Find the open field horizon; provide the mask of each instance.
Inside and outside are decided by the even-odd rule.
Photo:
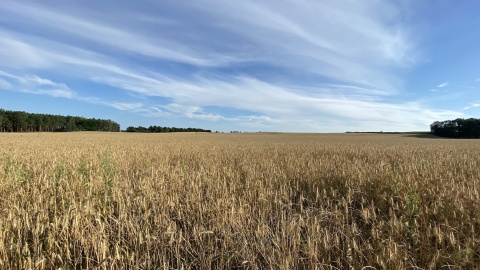
[[[71,133],[0,133],[0,269],[83,269],[87,268],[112,269],[232,269],[361,269],[369,266],[375,269],[467,269],[476,269],[480,263],[480,158],[480,144],[475,140],[444,139],[424,134],[394,134],[242,133],[175,133],[159,134],[75,132]]]

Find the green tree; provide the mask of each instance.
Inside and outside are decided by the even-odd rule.
[[[43,121],[44,118],[43,115],[39,114],[35,114],[33,118],[34,126],[34,131],[40,132],[44,131],[44,125],[45,125]]]
[[[56,115],[44,114],[34,114],[18,111],[11,111],[0,109],[0,132],[36,132],[40,131],[55,132],[53,131],[60,132],[81,130],[100,131],[120,131],[120,125],[112,120],[96,119],[89,119],[81,117]]]
[[[6,122],[6,116],[5,111],[0,109],[0,132],[4,132],[4,131],[3,128],[4,130],[3,124],[4,126],[4,122]]]
[[[12,112],[11,122],[13,127],[14,131],[18,132],[22,132],[27,130],[26,129],[28,125],[27,120],[28,116],[27,113],[19,111],[14,111],[16,112]]]
[[[34,120],[35,114],[28,114],[27,112],[27,117],[26,121],[27,125],[26,131],[31,132],[35,131],[34,130]]]
[[[69,116],[67,116],[65,120],[66,122],[66,131],[68,132],[75,131],[77,130],[75,122],[75,119],[73,117]]]
[[[437,121],[431,124],[430,128],[433,135],[444,137],[457,138],[480,138],[480,119],[476,119],[472,118],[466,119],[459,118],[454,120]]]

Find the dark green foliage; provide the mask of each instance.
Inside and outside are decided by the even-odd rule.
[[[137,127],[129,126],[126,130],[126,132],[130,132],[151,133],[158,133],[179,132],[211,132],[211,130],[206,130],[198,128],[185,128],[167,127],[155,126],[151,126],[147,128],[141,126]]]
[[[105,131],[116,132],[120,131],[120,125],[112,120],[96,119],[95,118],[91,119],[75,116],[67,116],[43,114],[36,114],[19,111],[11,111],[0,109],[0,132],[55,132],[78,131]]]
[[[480,138],[480,119],[470,118],[466,119],[459,118],[454,120],[438,121],[435,122],[430,125],[432,134],[437,136],[455,138]]]

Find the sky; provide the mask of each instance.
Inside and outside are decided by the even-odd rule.
[[[124,130],[129,126],[156,126],[192,127],[223,131],[335,132],[356,131],[413,131],[428,130],[433,121],[470,117],[479,118],[480,110],[480,1],[428,0],[424,1],[404,0],[337,0],[244,0],[240,1],[212,0],[178,1],[154,0],[52,1],[0,0],[0,108],[38,113],[69,115],[115,120]]]

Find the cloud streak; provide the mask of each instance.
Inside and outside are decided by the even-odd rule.
[[[442,83],[437,86],[439,88],[443,88],[448,86],[449,85],[449,81],[445,81],[447,82]]]
[[[77,95],[63,83],[57,83],[47,79],[44,79],[34,75],[29,75],[19,76],[4,72],[0,70],[0,80],[3,81],[3,86],[4,90],[9,90],[27,93],[44,95],[48,95],[53,97],[72,98]],[[2,87],[1,83],[0,87]]]
[[[469,106],[467,106],[462,109],[463,110],[467,110],[475,108],[480,107],[480,104],[472,104]]]

